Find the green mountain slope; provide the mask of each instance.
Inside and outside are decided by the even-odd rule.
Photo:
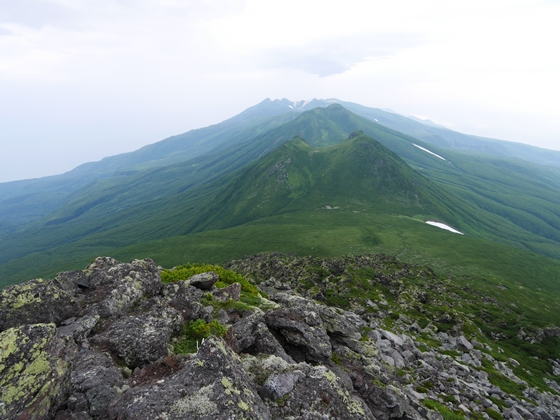
[[[341,101],[337,99],[315,100],[309,102],[304,109],[315,107],[327,107],[334,103],[339,104],[356,114],[377,122],[382,125],[421,140],[444,149],[471,151],[507,158],[516,158],[541,165],[560,167],[560,151],[549,150],[520,143],[470,135],[454,131],[438,125],[413,118],[406,117],[396,113],[374,108],[366,107],[356,103]]]
[[[266,99],[259,104],[224,122],[204,128],[193,130],[143,147],[133,152],[108,157],[99,161],[83,164],[64,174],[36,179],[0,183],[0,236],[10,233],[60,208],[80,194],[81,190],[90,188],[98,182],[104,186],[118,184],[124,179],[147,170],[166,166],[191,159],[209,152],[235,144],[267,131],[299,116],[298,112],[292,112],[283,105]]]
[[[470,235],[503,242],[560,259],[559,218],[555,210],[560,202],[560,178],[558,171],[525,162],[439,149],[350,112],[338,104],[301,113],[291,113],[289,121],[241,141],[233,137],[214,150],[190,160],[153,169],[145,169],[100,180],[74,191],[64,206],[12,235],[4,236],[0,242],[0,276],[8,283],[54,271],[115,249],[152,240],[184,235],[199,231],[233,226],[259,219],[290,212],[305,212],[305,217],[314,218],[318,208],[338,206],[337,212],[356,211],[382,214],[397,214],[422,220],[429,218],[439,219]],[[387,163],[398,158],[398,175],[392,177],[392,189],[382,190],[390,184],[380,182],[378,191],[372,192],[373,183],[364,185],[357,174],[350,176],[345,172],[348,168],[365,168],[367,162],[358,162],[357,158],[366,159],[368,154],[337,145],[356,129],[379,142],[370,144],[372,151],[384,145],[394,153],[384,151]],[[268,191],[281,185],[283,189],[267,202],[266,189],[255,189],[254,167],[267,171],[285,160],[273,158],[279,147],[296,136],[303,137],[308,145],[291,146],[299,157],[286,167],[281,168],[267,180]],[[418,180],[419,202],[406,184]],[[440,156],[435,156],[416,146],[426,148]],[[374,201],[365,191],[381,198]],[[375,178],[375,173],[365,171],[365,175]],[[400,158],[404,159],[416,172],[407,167]],[[391,173],[382,173],[385,182]],[[277,181],[280,174],[288,178]]]
[[[210,207],[194,221],[194,231],[213,230],[239,225],[262,218],[289,212],[318,210],[327,206],[346,211],[366,211],[388,214],[397,214],[411,216],[424,215],[440,219],[455,219],[453,213],[441,203],[441,199],[432,191],[438,188],[412,169],[399,157],[376,141],[366,136],[361,132],[356,132],[343,142],[331,147],[321,148],[310,147],[300,136],[292,140],[249,167],[220,192]]]

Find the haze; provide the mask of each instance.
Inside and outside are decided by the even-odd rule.
[[[360,1],[330,2],[310,0],[257,1],[103,0],[0,0],[0,182],[63,173],[85,162],[132,150],[182,132],[220,122],[269,97],[293,99],[336,98],[428,119],[457,131],[525,143],[560,151],[560,66],[557,43],[560,38],[560,5],[553,1]]]

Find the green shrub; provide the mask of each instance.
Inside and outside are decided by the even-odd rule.
[[[206,323],[202,318],[195,321],[191,321],[187,324],[184,325],[183,338],[174,344],[174,350],[176,354],[196,353],[197,349],[198,343],[212,335],[214,336],[223,337],[227,332],[228,328],[222,325],[216,320],[211,321],[210,323]]]
[[[427,408],[439,412],[445,420],[465,420],[465,418],[462,414],[456,413],[451,410],[447,407],[440,403],[436,401],[428,399],[423,400],[423,405]]]
[[[169,269],[165,269],[161,274],[162,282],[167,283],[175,282],[181,280],[185,280],[194,275],[212,271],[218,274],[219,280],[216,285],[219,287],[223,287],[235,283],[240,283],[242,291],[254,296],[259,296],[260,291],[243,276],[233,271],[225,269],[221,266],[206,264],[188,264]]]
[[[484,411],[487,413],[489,417],[495,420],[504,420],[504,417],[498,412],[492,409],[489,408]]]

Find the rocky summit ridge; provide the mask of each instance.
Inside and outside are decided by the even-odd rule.
[[[500,361],[492,347],[464,334],[460,321],[445,333],[389,310],[388,294],[403,292],[406,282],[418,279],[441,289],[430,270],[414,268],[384,256],[365,256],[313,261],[321,269],[309,270],[304,258],[266,253],[227,264],[230,270],[210,270],[187,276],[189,267],[166,271],[148,259],[123,263],[101,256],[83,270],[59,273],[53,280],[36,279],[0,290],[0,418],[5,419],[309,419],[458,419],[463,418],[560,419],[560,389],[554,380],[548,380],[549,390],[535,388],[515,374],[520,362],[512,358]],[[351,291],[344,281],[332,283],[333,274],[343,278],[357,267],[372,275],[369,282],[384,286],[387,295],[361,305],[359,297],[347,298]],[[429,292],[415,286],[405,292],[416,300],[405,304],[415,305],[431,299]],[[333,289],[344,297],[344,309],[333,304]],[[552,360],[555,375],[560,374],[559,360]],[[540,331],[535,337],[556,332]],[[495,377],[503,379],[497,386]]]

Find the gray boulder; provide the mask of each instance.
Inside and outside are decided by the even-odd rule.
[[[267,326],[282,336],[286,340],[283,346],[294,360],[299,361],[306,361],[323,362],[330,361],[332,354],[332,349],[329,337],[318,314],[314,312],[306,311],[302,309],[294,308],[286,308],[269,311],[265,316],[265,321]]]
[[[121,317],[103,332],[91,338],[90,342],[101,350],[110,351],[123,361],[129,368],[133,368],[142,366],[168,355],[168,344],[173,333],[177,333],[182,325],[183,319],[177,311],[164,303],[158,302],[146,315]]]
[[[80,308],[79,303],[72,293],[60,288],[54,281],[45,281],[41,279],[32,280],[20,285],[10,286],[4,289],[0,290],[0,331],[13,327],[18,327],[24,324],[49,323],[59,324],[64,320],[80,314]]]

